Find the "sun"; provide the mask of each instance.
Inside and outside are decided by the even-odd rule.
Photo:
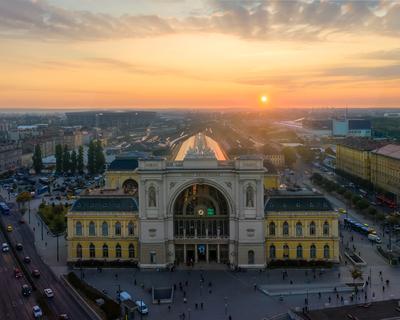
[[[268,101],[269,100],[267,95],[262,95],[260,98],[261,102],[264,104],[266,104]]]

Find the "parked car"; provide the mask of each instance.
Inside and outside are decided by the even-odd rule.
[[[148,311],[148,306],[145,304],[143,300],[136,300],[135,303],[138,308],[139,309],[137,309],[139,313],[144,315],[147,314],[148,314],[149,310]]]
[[[69,320],[69,318],[67,314],[60,314],[58,318],[60,320]]]
[[[23,249],[23,245],[21,243],[17,243],[16,245],[16,249],[19,251],[22,251]]]
[[[32,289],[26,284],[24,284],[21,289],[22,293],[23,296],[27,297],[32,293]]]
[[[34,269],[31,274],[32,274],[33,277],[38,278],[40,277],[40,271],[38,269]]]
[[[378,244],[382,243],[382,241],[380,237],[375,234],[371,233],[369,234],[368,235],[368,239]]]
[[[12,232],[13,230],[13,229],[12,225],[8,224],[10,225],[7,225],[7,230],[8,232]]]
[[[25,256],[23,260],[25,263],[30,263],[31,262],[31,258],[29,256]]]
[[[40,307],[36,305],[35,305],[32,310],[33,310],[33,315],[35,319],[39,318],[43,316],[43,313]]]
[[[15,268],[14,269],[14,277],[17,279],[22,278],[23,275],[22,274],[20,270],[21,269]]]
[[[6,243],[2,243],[2,252],[8,252],[9,250],[9,245]]]
[[[45,295],[49,298],[54,297],[54,293],[51,288],[48,288],[44,289],[44,291]]]

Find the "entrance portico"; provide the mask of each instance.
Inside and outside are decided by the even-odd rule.
[[[176,241],[175,246],[175,259],[177,264],[184,263],[188,264],[195,263],[224,263],[224,264],[229,262],[228,251],[228,243],[179,243],[179,241]]]

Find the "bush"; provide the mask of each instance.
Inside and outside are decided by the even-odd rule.
[[[346,189],[340,186],[339,186],[336,191],[338,194],[343,195],[345,194],[346,190]]]
[[[357,195],[353,195],[351,199],[352,203],[355,205],[362,199],[361,197]]]
[[[356,203],[356,207],[361,210],[365,209],[369,207],[369,202],[367,200],[363,199],[360,200]]]
[[[374,207],[370,206],[367,211],[368,215],[374,216],[377,215],[378,212]]]
[[[353,193],[351,191],[347,191],[344,193],[344,197],[349,200],[353,197]]]
[[[384,213],[380,212],[378,212],[377,217],[377,219],[381,221],[385,220],[385,216],[386,217]]]

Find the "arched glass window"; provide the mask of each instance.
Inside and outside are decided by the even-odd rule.
[[[325,259],[329,259],[330,257],[330,250],[329,245],[326,244],[324,247],[324,257]]]
[[[311,259],[315,259],[316,257],[316,247],[313,243],[310,247],[310,257]]]
[[[107,222],[103,222],[102,225],[102,236],[108,236],[108,224]]]
[[[96,231],[95,224],[92,220],[89,224],[89,236],[94,236],[96,235]]]
[[[275,224],[274,222],[270,222],[269,227],[269,235],[275,235]]]
[[[133,244],[129,244],[129,258],[135,258],[135,248]]]
[[[270,245],[269,250],[269,255],[270,259],[275,259],[276,257],[276,249],[274,245]]]
[[[117,258],[121,258],[122,254],[121,246],[122,245],[118,244],[116,246],[116,256]]]
[[[329,225],[329,224],[326,220],[323,225],[323,234],[324,236],[328,236],[329,234],[329,228],[330,230]]]
[[[301,245],[300,244],[297,246],[296,253],[296,257],[299,258],[303,258],[303,249]]]
[[[296,236],[302,236],[302,226],[301,222],[297,222],[296,227]]]
[[[76,249],[76,254],[77,258],[82,258],[82,248],[81,244],[78,243]]]
[[[108,258],[109,254],[108,253],[108,245],[106,244],[104,244],[102,250],[103,254],[103,258]]]
[[[95,253],[95,246],[92,242],[89,247],[89,252],[90,258],[95,258],[96,254]]]
[[[283,224],[283,235],[287,236],[288,234],[289,236],[289,225],[287,221],[286,220]]]
[[[316,226],[314,221],[312,221],[309,226],[309,234],[311,235],[315,235],[316,233]]]
[[[121,234],[121,224],[120,222],[116,222],[115,225],[115,234],[116,236],[120,236]]]
[[[248,253],[248,264],[254,264],[254,255],[255,255],[253,250],[249,250]]]
[[[156,190],[154,186],[150,186],[148,190],[148,206],[151,207],[155,207],[157,206],[156,195]]]
[[[289,247],[286,243],[283,247],[283,258],[289,258]]]
[[[128,234],[129,236],[133,236],[134,234],[134,224],[133,222],[129,222],[128,225]]]
[[[78,236],[82,236],[82,224],[79,220],[77,223],[76,221],[75,230],[75,235]]]

